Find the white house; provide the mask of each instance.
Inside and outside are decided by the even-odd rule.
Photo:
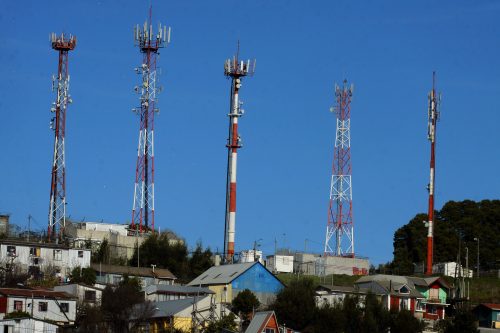
[[[289,273],[293,272],[294,264],[294,256],[284,255],[269,255],[266,259],[266,268],[270,270],[271,272],[276,273]]]
[[[52,323],[40,320],[27,317],[25,318],[21,318],[0,320],[0,332],[12,333],[23,332],[34,332],[53,333],[57,333],[58,329],[58,326]]]
[[[76,298],[64,292],[34,289],[0,288],[0,319],[4,319],[5,315],[14,312],[27,312],[32,318],[42,320],[47,320],[61,325],[74,324],[76,316]]]
[[[75,283],[71,284],[66,284],[53,287],[54,291],[65,292],[77,298],[79,303],[84,304],[95,305],[99,305],[101,302],[103,289],[94,286],[90,286],[82,283]]]
[[[0,265],[5,266],[8,264],[12,264],[17,267],[23,272],[27,272],[31,274],[35,275],[41,272],[54,271],[62,278],[67,277],[73,268],[78,267],[86,268],[90,266],[91,251],[87,249],[74,249],[60,244],[46,243],[33,243],[14,240],[5,240],[0,240]]]

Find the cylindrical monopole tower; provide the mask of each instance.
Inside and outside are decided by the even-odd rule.
[[[229,118],[229,135],[227,143],[228,153],[227,181],[226,186],[226,200],[225,221],[224,244],[224,254],[223,263],[232,263],[234,254],[235,238],[236,206],[236,185],[237,163],[237,151],[241,146],[241,142],[238,130],[238,120],[243,114],[241,107],[242,102],[239,99],[239,93],[242,83],[242,78],[249,75],[253,75],[255,68],[255,60],[242,61],[238,59],[238,54],[232,59],[225,60],[224,68],[224,74],[231,79],[231,84],[230,97],[231,95]]]

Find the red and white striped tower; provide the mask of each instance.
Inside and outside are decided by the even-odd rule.
[[[324,252],[325,256],[329,255],[354,257],[354,233],[352,211],[352,193],[351,170],[350,141],[350,104],[352,96],[353,86],[347,86],[347,80],[344,80],[342,88],[336,85],[335,90],[336,101],[337,105],[329,110],[335,112],[337,117],[336,128],[336,134],[330,191],[330,195]],[[335,245],[331,244],[333,237],[335,240]]]
[[[237,164],[237,151],[241,146],[241,141],[238,132],[238,118],[242,116],[244,112],[241,108],[242,103],[239,99],[239,92],[242,82],[242,78],[249,75],[253,75],[255,68],[255,60],[251,62],[248,60],[245,62],[238,59],[238,52],[236,56],[231,59],[226,60],[224,67],[224,74],[231,79],[231,99],[229,117],[229,135],[227,143],[228,151],[227,183],[226,186],[226,207],[225,222],[224,245],[224,263],[232,263],[234,255],[235,239],[236,203],[236,186]]]
[[[139,47],[140,51],[143,55],[143,61],[140,67],[134,70],[141,75],[141,85],[135,87],[135,91],[140,94],[140,106],[132,110],[140,116],[140,123],[138,149],[131,227],[142,233],[145,230],[150,229],[154,231],[154,114],[160,110],[156,108],[157,94],[161,91],[156,82],[157,76],[156,66],[159,49],[167,45],[170,41],[170,29],[164,26],[158,25],[158,32],[154,35],[151,20],[152,13],[150,7],[149,22],[147,20],[141,28],[138,24],[134,29],[134,34],[135,44]]]
[[[67,37],[62,34],[58,37],[54,32],[50,36],[51,47],[59,53],[57,78],[53,75],[53,90],[57,88],[57,97],[50,111],[56,114],[51,120],[50,126],[54,131],[55,136],[51,177],[50,203],[48,221],[48,237],[49,241],[56,241],[62,237],[62,232],[65,227],[66,201],[65,162],[65,144],[66,118],[67,104],[72,102],[69,91],[68,53],[76,47],[76,37],[72,36]]]
[[[435,84],[435,72],[433,72],[433,86],[431,91],[428,96],[429,103],[428,112],[428,139],[431,144],[430,171],[430,181],[428,187],[429,196],[428,209],[428,221],[425,222],[428,229],[427,238],[427,252],[426,275],[432,275],[433,257],[433,251],[434,245],[433,241],[434,221],[434,203],[435,181],[435,155],[436,133],[436,127],[439,116],[438,106],[440,98],[436,95]]]

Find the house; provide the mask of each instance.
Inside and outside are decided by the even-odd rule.
[[[322,284],[317,287],[315,291],[316,304],[319,308],[324,305],[329,305],[331,306],[342,303],[346,297],[358,297],[359,303],[360,306],[364,306],[364,302],[366,295],[372,291],[367,288],[360,288],[357,286],[344,286],[324,285]],[[380,294],[375,294],[381,302],[383,298],[383,293],[378,293]]]
[[[382,300],[388,310],[400,310],[405,309],[411,311],[416,318],[437,319],[444,319],[445,313],[445,309],[448,305],[446,301],[450,288],[443,279],[437,277],[421,278],[378,274],[380,275],[364,276],[357,280],[354,284],[359,288],[365,288],[376,294],[383,294]]]
[[[204,288],[196,286],[167,285],[149,285],[143,289],[145,294],[145,300],[156,302],[175,300],[189,298],[198,296],[198,297],[202,296],[216,294],[208,288]]]
[[[73,296],[77,299],[80,304],[99,305],[101,302],[103,289],[98,287],[92,286],[87,285],[82,283],[75,283],[71,284],[68,284],[56,286],[52,289],[55,291],[65,292]]]
[[[494,328],[500,328],[500,304],[490,303],[482,303],[477,306],[472,310],[479,322],[479,326],[483,327]]]
[[[424,300],[422,302],[425,307],[425,311],[422,318],[435,320],[438,319],[444,319],[445,313],[445,309],[448,305],[447,300],[451,288],[445,280],[439,277],[428,277],[424,278],[414,277],[408,277],[407,279],[412,282],[416,290],[424,296]]]
[[[0,319],[4,319],[5,315],[14,312],[26,312],[36,319],[54,322],[60,325],[70,325],[74,324],[76,313],[76,298],[64,292],[35,289],[0,288]]]
[[[27,318],[5,319],[0,321],[0,332],[6,332],[10,333],[19,332],[33,332],[54,333],[58,333],[58,325],[53,323],[42,320],[26,317]]]
[[[123,280],[125,276],[138,278],[141,282],[143,287],[156,284],[161,284],[172,285],[177,278],[167,269],[162,269],[150,267],[137,267],[101,264],[91,264],[91,268],[96,272],[96,283],[102,285],[117,285]]]
[[[41,274],[55,274],[61,278],[67,277],[73,268],[78,267],[86,268],[90,266],[91,251],[87,249],[74,249],[61,244],[27,242],[16,240],[4,239],[0,241],[0,262],[14,266],[19,268],[21,272],[28,273],[34,276],[38,276]]]
[[[378,295],[383,295],[381,299],[385,307],[389,310],[393,310],[397,311],[404,310],[408,310],[416,317],[423,317],[423,313],[425,312],[425,307],[423,301],[426,298],[419,292],[415,288],[412,281],[403,276],[389,275],[381,275],[363,276],[355,282],[355,287],[362,289],[367,289],[371,292]]]
[[[214,295],[204,295],[206,296],[195,297],[166,301],[145,303],[139,306],[147,306],[145,304],[149,304],[153,312],[148,317],[148,321],[144,323],[140,323],[138,331],[144,330],[151,332],[162,332],[170,328],[173,328],[188,332],[192,329],[193,325],[200,327],[205,326],[208,322],[209,318],[220,318],[225,314],[229,314],[230,310],[225,306],[215,301]]]
[[[293,256],[285,255],[270,255],[266,257],[266,268],[268,268],[271,272],[276,273],[291,273],[293,272],[294,258]]]
[[[250,263],[231,264],[212,267],[193,280],[187,285],[194,286],[207,287],[216,293],[217,300],[219,300],[223,303],[230,303],[239,292],[248,289],[254,293],[261,303],[267,305],[274,299],[276,295],[285,285],[259,262],[252,262]]]
[[[245,332],[246,333],[278,333],[280,332],[277,320],[274,311],[266,311],[264,312],[257,312],[254,316]]]

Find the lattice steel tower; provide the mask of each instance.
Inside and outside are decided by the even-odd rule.
[[[237,55],[231,59],[226,60],[224,67],[224,74],[231,79],[231,84],[230,97],[231,95],[229,118],[229,134],[227,143],[228,153],[227,179],[226,188],[225,232],[224,233],[224,263],[232,263],[234,254],[235,234],[236,208],[236,185],[237,163],[237,151],[241,146],[241,139],[238,130],[238,119],[242,116],[244,112],[241,108],[242,103],[239,99],[239,91],[241,87],[243,77],[254,74],[255,68],[255,60],[242,61],[238,59],[239,49]]]
[[[76,37],[69,35],[69,37],[62,35],[58,36],[53,32],[49,38],[52,48],[59,52],[58,63],[58,72],[57,77],[53,76],[52,89],[57,91],[56,100],[53,104],[51,110],[55,115],[51,118],[50,126],[54,131],[55,138],[54,142],[53,159],[51,175],[50,203],[48,221],[48,241],[57,240],[62,237],[62,232],[65,227],[66,203],[65,161],[65,140],[67,104],[72,102],[69,92],[68,53],[76,47]]]
[[[428,200],[428,221],[424,221],[428,230],[427,237],[427,252],[426,271],[426,275],[432,275],[433,257],[433,252],[434,244],[433,240],[434,222],[434,203],[435,181],[435,154],[436,134],[437,122],[439,119],[440,114],[438,110],[438,107],[440,103],[440,97],[436,95],[435,82],[435,72],[433,72],[433,86],[431,91],[428,96],[429,105],[428,106],[428,139],[431,145],[430,166],[430,180],[428,186],[429,197]]]
[[[347,86],[347,80],[344,80],[342,88],[337,85],[335,86],[336,106],[329,109],[337,115],[336,127],[336,134],[330,191],[330,195],[324,252],[325,255],[345,256],[354,257],[354,234],[352,210],[352,193],[351,170],[350,137],[350,106],[353,90],[353,86]],[[335,241],[335,245],[332,244],[332,237]]]
[[[157,85],[157,57],[159,54],[159,49],[165,47],[170,41],[170,28],[159,25],[156,35],[153,34],[153,27],[151,23],[151,9],[150,7],[149,22],[147,20],[141,28],[138,24],[134,29],[134,33],[135,45],[139,47],[140,51],[143,55],[143,61],[140,67],[135,68],[136,73],[141,75],[141,85],[135,87],[135,91],[140,95],[140,106],[132,110],[139,115],[140,119],[138,150],[132,214],[132,228],[138,228],[141,233],[145,230],[150,229],[154,231],[154,115],[160,110],[156,107],[157,99],[160,89]]]

